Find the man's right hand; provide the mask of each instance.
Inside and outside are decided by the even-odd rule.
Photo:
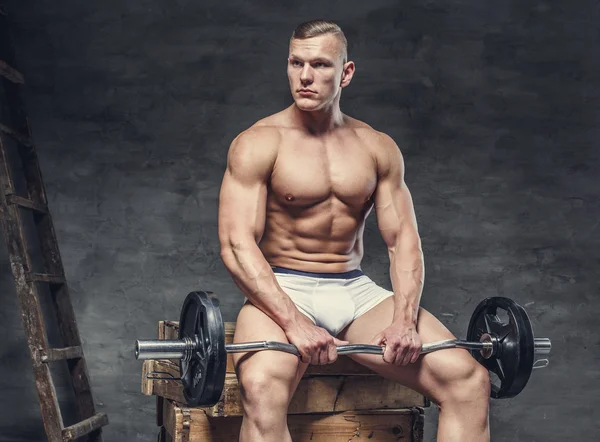
[[[350,344],[349,342],[340,340],[334,337],[326,330],[313,324],[305,315],[299,313],[296,319],[285,331],[287,337],[290,343],[294,345],[298,348],[303,363],[308,363],[318,365],[323,365],[333,363],[337,358],[337,346]]]

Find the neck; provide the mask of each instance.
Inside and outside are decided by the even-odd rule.
[[[298,108],[295,102],[291,107],[292,113],[294,120],[312,134],[320,134],[328,132],[342,125],[343,123],[343,115],[339,106],[339,101],[335,100],[328,108],[315,111],[304,111]]]

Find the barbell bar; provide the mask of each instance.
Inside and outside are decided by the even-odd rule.
[[[135,346],[135,357],[139,360],[170,359],[178,359],[189,361],[198,347],[198,341],[189,338],[178,340],[137,340]],[[445,340],[423,344],[420,353],[425,354],[444,349],[460,348],[470,350],[479,350],[485,359],[492,357],[497,339],[485,333],[482,341],[478,342],[455,339],[451,340]],[[273,341],[257,341],[232,344],[226,344],[225,349],[227,353],[253,352],[267,350],[284,352],[300,357],[300,353],[295,345]],[[361,344],[350,344],[336,347],[338,355],[344,355],[362,353],[367,354],[382,355],[385,350],[385,346]],[[551,340],[547,338],[534,338],[534,351],[536,355],[548,355],[551,350]]]

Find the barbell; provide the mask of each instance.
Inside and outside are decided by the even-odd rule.
[[[300,356],[297,347],[291,344],[271,341],[264,341],[226,344],[224,325],[219,306],[219,300],[211,292],[197,291],[188,294],[181,309],[178,340],[137,340],[135,344],[135,359],[180,359],[180,374],[185,398],[189,406],[212,406],[218,402],[223,392],[226,372],[227,353],[250,352],[268,350],[280,351]],[[422,344],[421,355],[444,349],[461,348],[469,350],[474,358],[496,376],[491,385],[491,397],[499,399],[513,397],[520,393],[527,383],[534,368],[541,368],[548,365],[548,359],[533,360],[538,355],[549,355],[551,348],[551,339],[534,337],[531,323],[525,309],[509,298],[501,297],[489,297],[480,302],[470,319],[466,340],[453,339]],[[359,344],[337,346],[337,353],[341,355],[360,353],[383,355],[384,346]],[[506,320],[498,314],[499,309],[506,312]]]

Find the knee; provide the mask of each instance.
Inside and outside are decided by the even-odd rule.
[[[255,370],[251,372],[246,372],[238,378],[242,400],[245,410],[261,409],[265,406],[268,410],[280,407],[286,407],[290,398],[289,385],[283,380],[265,370],[263,371]]]
[[[452,371],[448,373],[448,378],[445,382],[444,394],[442,394],[441,403],[470,404],[475,404],[486,409],[489,402],[491,384],[488,370],[471,357],[466,357],[452,364]]]

